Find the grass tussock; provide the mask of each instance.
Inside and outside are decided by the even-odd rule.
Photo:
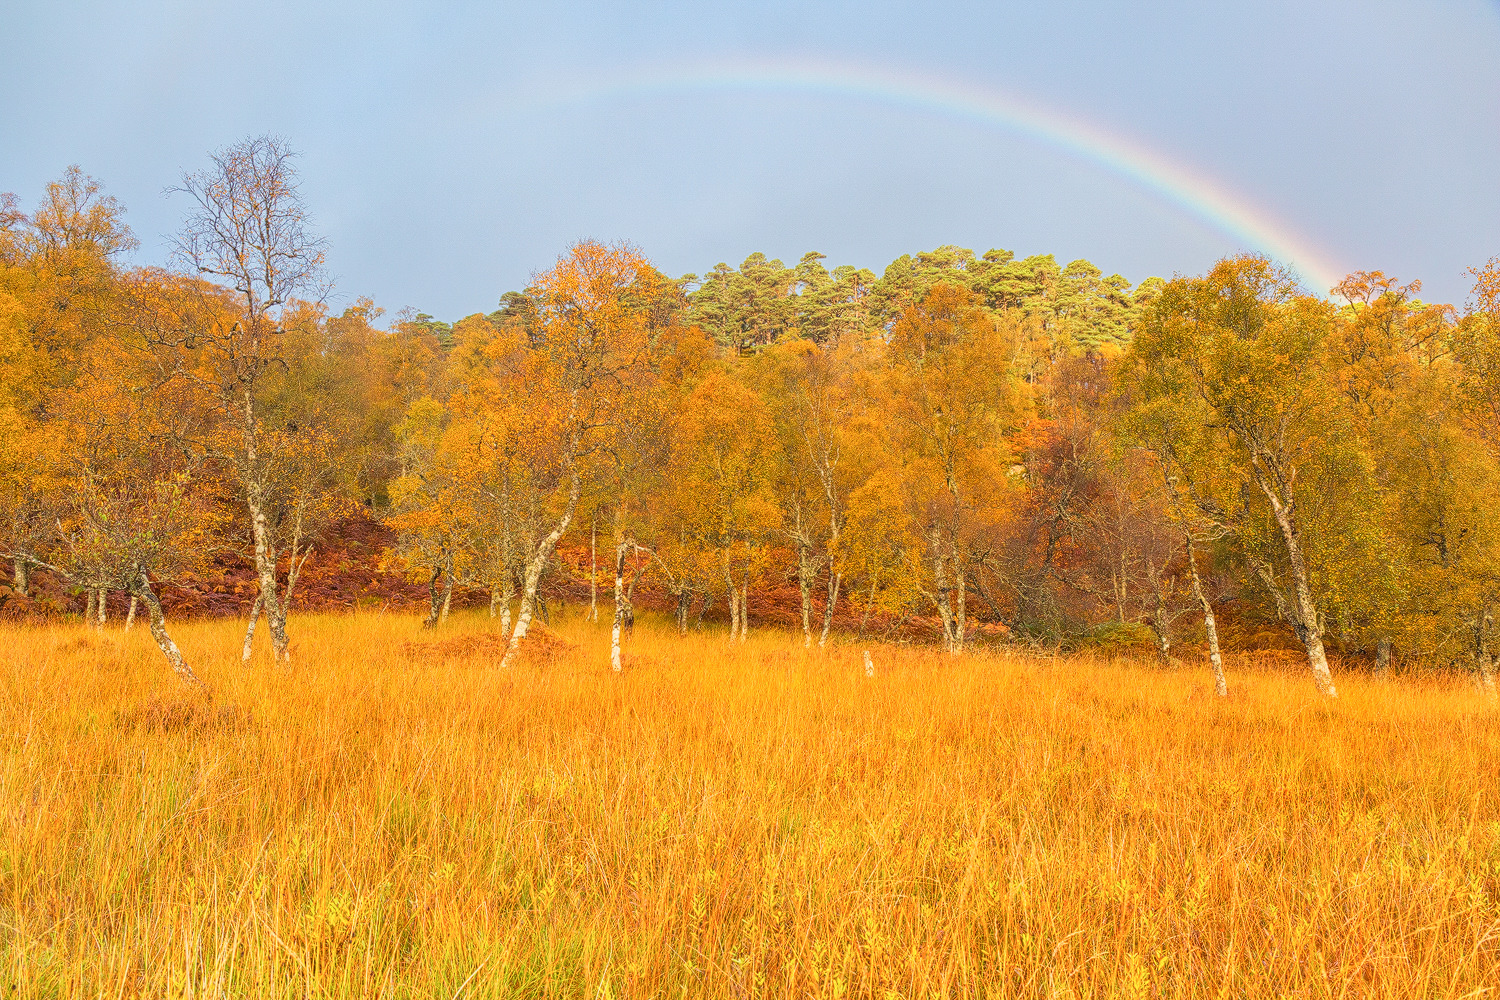
[[[213,688],[212,701],[182,695],[146,635],[54,627],[0,632],[0,976],[11,996],[150,997],[1467,997],[1500,988],[1500,721],[1470,686],[1440,680],[1382,685],[1342,675],[1338,702],[1322,702],[1302,673],[1230,662],[1232,698],[1212,699],[1206,671],[1084,659],[1020,659],[877,647],[872,679],[857,648],[803,651],[799,637],[755,633],[744,646],[638,625],[623,675],[608,671],[607,623],[559,622],[549,656],[501,673],[487,618],[467,617],[426,635],[411,616],[297,618],[293,666],[238,663],[239,628],[231,622],[179,625],[181,646]]]
[[[497,663],[502,660],[509,644],[509,634],[496,631],[462,631],[446,638],[406,641],[401,647],[408,658],[427,662],[476,661]],[[535,665],[548,665],[577,652],[578,646],[544,627],[532,624],[518,656],[519,662]]]

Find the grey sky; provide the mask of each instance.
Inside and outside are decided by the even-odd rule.
[[[582,79],[626,79],[689,62],[777,60],[886,69],[1012,93],[1098,126],[1215,181],[1284,224],[1336,265],[1423,279],[1428,298],[1461,301],[1469,289],[1464,269],[1500,252],[1500,7],[1493,2],[1109,3],[623,4],[552,9],[537,4],[39,3],[8,4],[0,79],[0,187],[33,204],[45,183],[76,162],[126,204],[145,262],[159,262],[185,207],[160,192],[214,148],[256,132],[282,133],[301,151],[305,194],[329,243],[341,300],[367,294],[391,311],[410,305],[449,319],[493,306],[577,238],[630,239],[669,273],[701,272],[759,249],[792,262],[806,249],[877,270],[895,256],[947,243],[1085,258],[1129,278],[1197,272],[1244,242],[1110,170],[1008,128],[835,92],[679,88],[555,101]]]

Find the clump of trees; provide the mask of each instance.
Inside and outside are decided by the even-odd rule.
[[[367,299],[333,315],[324,302],[324,247],[310,228],[286,144],[262,137],[222,150],[178,187],[187,210],[170,269],[129,268],[123,258],[135,244],[117,204],[74,168],[28,213],[8,195],[0,213],[0,551],[11,564],[10,592],[25,595],[40,568],[90,596],[90,621],[103,623],[108,592],[127,592],[176,672],[197,682],[167,631],[157,590],[220,551],[239,551],[256,572],[243,656],[264,616],[274,659],[292,661],[287,612],[327,525],[362,508],[396,530],[393,558],[430,588],[429,627],[445,621],[456,586],[486,590],[514,662],[549,577],[581,581],[611,604],[611,663],[620,670],[641,582],[666,595],[682,631],[721,606],[742,641],[768,588],[794,587],[804,644],[826,644],[841,613],[851,629],[905,622],[959,655],[983,633],[1035,644],[1147,637],[1165,664],[1203,635],[1220,695],[1226,691],[1218,640],[1226,621],[1273,623],[1300,647],[1319,690],[1337,693],[1328,652],[1371,654],[1381,672],[1397,657],[1465,664],[1492,694],[1500,536],[1488,512],[1500,498],[1500,262],[1476,269],[1474,296],[1462,310],[1420,301],[1418,285],[1358,272],[1322,297],[1255,255],[1223,260],[1204,276],[1130,283],[1084,262],[947,247],[894,261],[881,276],[806,254],[793,268],[764,256],[671,280],[632,247],[580,242],[492,313],[447,323],[409,312],[389,320]]]

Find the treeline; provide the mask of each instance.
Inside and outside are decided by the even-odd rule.
[[[1493,617],[1500,565],[1500,263],[1476,269],[1474,298],[1463,310],[1420,302],[1417,285],[1360,272],[1322,298],[1254,255],[1222,261],[1207,276],[1130,284],[1087,263],[946,248],[894,261],[880,277],[808,254],[792,268],[759,254],[701,277],[667,278],[632,248],[581,242],[494,312],[447,324],[421,314],[385,318],[368,300],[334,314],[322,306],[323,246],[307,226],[290,157],[280,142],[260,138],[223,151],[179,186],[189,210],[168,270],[123,266],[134,243],[115,202],[74,169],[29,213],[8,198],[0,225],[0,542],[19,594],[41,568],[89,595],[92,618],[109,590],[129,592],[175,670],[196,679],[168,634],[156,589],[223,551],[241,552],[258,577],[243,655],[263,618],[277,658],[289,657],[286,612],[326,526],[361,507],[395,528],[400,565],[428,582],[436,625],[455,586],[486,588],[515,657],[549,575],[596,583],[613,610],[613,663],[618,670],[638,578],[669,596],[684,631],[712,604],[728,609],[732,637],[744,638],[759,590],[795,585],[805,643],[826,642],[836,621],[930,619],[944,647],[959,654],[980,630],[1050,644],[1066,636],[1148,635],[1165,661],[1181,637],[1205,635],[1222,694],[1215,610],[1284,627],[1303,649],[1320,689],[1335,693],[1326,650],[1465,665],[1493,692]]]

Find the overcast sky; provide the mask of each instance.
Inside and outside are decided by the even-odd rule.
[[[793,263],[807,249],[877,271],[895,256],[947,244],[1084,258],[1128,278],[1200,272],[1217,257],[1248,247],[1244,236],[1078,151],[1008,126],[846,88],[691,85],[716,64],[833,67],[819,72],[923,78],[940,87],[1005,95],[1119,139],[1204,178],[1340,270],[1376,269],[1423,281],[1427,298],[1461,302],[1469,290],[1465,270],[1500,252],[1500,4],[1486,2],[1090,3],[627,3],[553,10],[546,4],[161,2],[95,4],[10,0],[0,67],[0,186],[33,205],[47,182],[76,162],[126,205],[144,263],[157,263],[186,206],[161,192],[215,148],[255,133],[282,134],[300,151],[304,194],[328,242],[339,302],[367,295],[392,312],[408,305],[450,320],[494,305],[580,237],[631,241],[668,273],[701,272],[759,249]],[[689,82],[645,87],[631,82],[665,77]]]

